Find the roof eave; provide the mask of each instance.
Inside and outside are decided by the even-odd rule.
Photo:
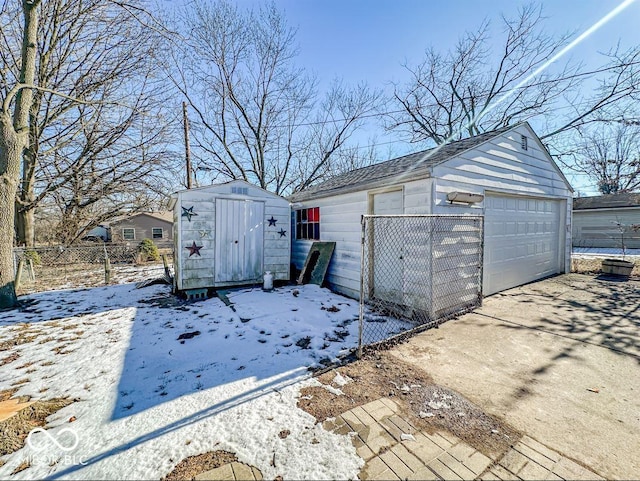
[[[339,195],[347,194],[367,190],[371,190],[396,184],[387,182],[396,177],[394,175],[357,184],[339,187],[316,192],[306,193],[305,190],[287,197],[290,202],[301,202]],[[399,183],[404,183],[417,180],[423,180],[431,177],[431,168],[412,176],[411,179],[404,180]]]

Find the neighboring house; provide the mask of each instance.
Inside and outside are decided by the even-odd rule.
[[[173,240],[173,215],[171,211],[163,211],[159,212],[147,212],[134,214],[115,220],[111,221],[109,225],[112,242],[125,242],[138,243],[145,239],[150,239],[160,246],[171,244]]]
[[[241,180],[235,180],[226,183],[181,191],[172,195],[170,206],[173,211],[175,234],[175,287],[181,291],[239,285],[262,283],[265,272],[270,271],[274,280],[289,280],[291,243],[289,202],[281,197]]]
[[[412,154],[349,172],[290,196],[293,210],[292,229],[296,234],[292,250],[292,262],[301,269],[313,240],[336,241],[336,247],[327,274],[327,282],[334,290],[355,298],[359,297],[361,260],[361,215],[367,214],[484,214],[483,294],[487,295],[541,278],[570,271],[572,188],[529,124],[525,122],[448,144],[442,147]],[[473,201],[465,204],[449,201],[455,194],[460,199]]]
[[[640,248],[640,233],[632,229],[632,225],[640,225],[640,193],[620,193],[589,197],[575,198],[573,204],[573,246],[578,247],[601,248],[622,248],[621,228],[624,232],[624,243],[626,248]]]

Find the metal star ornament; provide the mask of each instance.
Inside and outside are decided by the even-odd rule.
[[[183,217],[187,217],[187,218],[190,223],[192,216],[197,216],[198,214],[197,215],[194,211],[193,213],[194,206],[189,207],[191,208],[182,207],[182,211],[183,211],[181,215]]]
[[[199,233],[200,237],[203,238],[208,237],[209,231],[205,230],[200,230]]]
[[[200,251],[203,247],[202,245],[198,246],[194,240],[191,246],[188,246],[184,247],[190,251],[189,257],[193,256],[191,255],[196,255],[201,256]]]
[[[270,226],[276,226],[277,220],[272,215],[270,219],[268,219],[269,225]]]
[[[280,237],[284,237],[286,236],[286,232],[285,230],[281,228],[279,232],[278,230],[278,234],[280,234]]]

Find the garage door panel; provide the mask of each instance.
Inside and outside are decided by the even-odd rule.
[[[523,197],[487,195],[485,199],[485,246],[483,292],[486,295],[490,294],[560,272],[561,268],[560,242],[561,236],[560,226],[562,202],[554,199],[536,199]]]

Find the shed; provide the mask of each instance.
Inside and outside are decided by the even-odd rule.
[[[524,122],[430,149],[351,171],[290,196],[294,212],[291,229],[295,232],[291,258],[297,269],[302,267],[311,243],[315,240],[336,242],[336,248],[327,273],[327,281],[334,290],[355,298],[359,297],[361,265],[361,215],[366,214],[419,214],[484,215],[484,231],[482,294],[488,295],[541,278],[570,271],[572,188],[530,125]]]
[[[640,248],[640,232],[631,227],[640,225],[640,193],[620,193],[597,196],[575,198],[573,202],[573,245],[577,247],[598,248],[622,248],[621,234],[624,234],[624,243],[626,248]]]
[[[264,273],[270,270],[274,280],[288,280],[290,268],[290,234],[289,229],[290,209],[288,200],[241,180],[235,180],[230,182],[177,192],[172,195],[170,207],[173,211],[175,255],[175,285],[178,291],[242,285],[262,282]]]

